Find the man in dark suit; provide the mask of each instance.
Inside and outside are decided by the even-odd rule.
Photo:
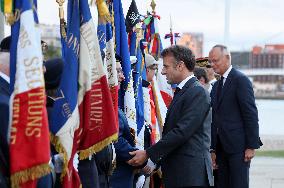
[[[163,67],[162,74],[166,75],[169,84],[178,84],[174,97],[169,107],[165,121],[161,140],[154,145],[144,150],[135,151],[130,153],[135,156],[129,162],[129,164],[136,165],[141,164],[149,158],[155,163],[160,163],[162,170],[164,183],[166,188],[193,187],[207,187],[213,184],[212,168],[209,150],[210,144],[211,117],[210,110],[210,100],[208,92],[204,89],[193,74],[195,63],[195,58],[190,49],[182,46],[172,46],[162,51],[163,63]]]
[[[10,93],[9,89],[10,77],[9,78],[10,72],[10,64],[9,66],[10,58],[10,51],[9,53],[10,45],[10,38],[6,38],[1,41],[0,48],[0,115],[0,169],[0,187],[8,187],[9,177],[9,147],[7,139],[8,132],[9,116],[9,103]]]
[[[214,70],[217,74],[221,75],[221,79],[214,84],[211,94],[213,115],[212,128],[212,160],[214,168],[218,167],[217,183],[217,187],[224,188],[249,188],[249,168],[251,159],[255,156],[255,149],[260,147],[261,142],[259,138],[259,134],[258,115],[252,85],[248,77],[243,74],[232,67],[230,53],[226,46],[220,45],[215,45],[209,53],[209,59]]]

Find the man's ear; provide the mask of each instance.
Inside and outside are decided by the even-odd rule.
[[[185,63],[182,61],[180,61],[179,65],[178,63],[179,69],[181,72],[185,67]]]

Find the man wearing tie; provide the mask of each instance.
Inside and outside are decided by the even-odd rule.
[[[217,188],[249,188],[249,168],[251,159],[255,156],[255,149],[259,148],[261,144],[259,137],[258,115],[252,85],[248,77],[232,67],[231,62],[231,56],[227,47],[222,45],[215,45],[209,53],[209,59],[215,72],[222,77],[214,85],[211,92],[212,108],[212,143],[211,145],[212,151],[211,155],[214,168],[218,168],[217,180]]]
[[[176,45],[163,50],[162,54],[163,60],[163,67],[162,74],[166,75],[169,84],[178,84],[174,97],[169,107],[165,121],[162,137],[156,144],[144,150],[130,152],[134,157],[128,163],[132,165],[137,165],[142,164],[149,158],[155,163],[161,165],[164,183],[166,188],[207,187],[213,184],[211,160],[209,151],[211,122],[210,105],[210,100],[208,92],[204,89],[193,74],[195,63],[195,59],[191,50],[185,47]]]

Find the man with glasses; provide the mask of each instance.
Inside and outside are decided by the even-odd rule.
[[[209,123],[211,119],[210,108],[210,100],[209,95],[205,88],[201,85],[193,74],[195,63],[195,58],[191,50],[186,47],[175,45],[163,50],[162,54],[163,60],[163,67],[162,74],[165,75],[169,84],[178,84],[174,97],[169,107],[165,121],[162,137],[157,143],[145,150],[131,152],[134,157],[128,162],[133,165],[138,165],[142,164],[149,158],[155,163],[161,165],[164,183],[166,188],[197,187],[207,187],[213,184],[212,167],[209,150],[210,144],[210,132],[211,128]]]
[[[231,56],[227,47],[222,45],[216,45],[211,50],[209,54],[209,59],[214,71],[222,77],[214,85],[211,92],[212,108],[213,112],[212,127],[212,154],[213,168],[218,168],[217,175],[217,188],[249,188],[249,172],[250,162],[255,154],[255,149],[259,148],[261,144],[259,137],[258,112],[255,103],[255,99],[252,85],[248,77],[232,67],[231,62]]]

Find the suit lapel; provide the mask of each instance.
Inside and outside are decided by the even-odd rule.
[[[192,86],[197,80],[196,77],[192,77],[194,78],[189,79],[183,87],[174,97],[168,109],[168,110],[165,122],[166,122],[169,114],[174,107],[175,104],[181,97],[187,89],[188,88]]]
[[[225,81],[225,84],[224,84],[220,98],[220,100],[216,102],[218,103],[217,105],[217,109],[218,107],[221,103],[224,96],[228,89],[229,88],[230,88],[232,80],[233,80],[234,72],[235,71],[234,68],[232,68],[228,76]]]

